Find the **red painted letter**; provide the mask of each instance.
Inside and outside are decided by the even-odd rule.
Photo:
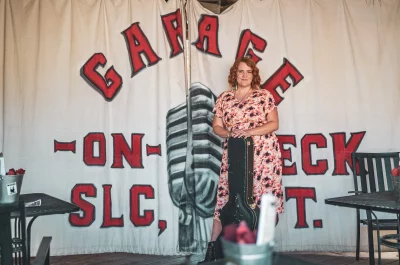
[[[247,30],[243,30],[239,41],[239,45],[236,56],[236,59],[246,56],[250,56],[256,64],[257,63],[262,59],[256,55],[252,49],[248,49],[250,42],[253,44],[254,49],[260,52],[264,52],[265,49],[267,45],[267,42],[262,38],[257,35],[252,33],[249,29],[245,29]]]
[[[106,141],[105,137],[103,133],[90,133],[84,137],[84,163],[89,166],[104,166],[106,163]],[[99,144],[99,156],[94,156],[94,142],[98,142]]]
[[[154,190],[152,186],[148,185],[135,185],[131,188],[130,193],[130,199],[131,209],[130,218],[132,223],[136,226],[150,226],[154,220],[154,211],[152,210],[144,210],[144,215],[140,215],[140,200],[139,196],[144,195],[146,199],[154,199]]]
[[[292,81],[294,87],[304,78],[300,72],[284,57],[284,61],[281,67],[262,85],[262,88],[266,89],[271,92],[278,106],[283,99],[276,91],[280,86],[284,93],[291,85],[286,81],[286,78],[290,77]]]
[[[138,22],[134,23],[128,28],[122,32],[123,35],[127,44],[130,57],[131,69],[132,69],[131,78],[135,75],[140,71],[146,67],[141,57],[143,53],[148,62],[148,67],[157,64],[161,60],[152,48],[147,38],[141,29]]]
[[[119,218],[113,217],[112,216],[112,208],[111,191],[112,185],[103,185],[104,195],[103,216],[103,222],[101,226],[101,228],[114,227],[124,227],[123,216],[122,214]]]
[[[352,168],[353,166],[352,161],[351,154],[357,150],[366,132],[364,130],[363,132],[351,133],[351,136],[348,142],[346,142],[346,137],[345,133],[330,133],[333,141],[334,159],[335,164],[334,168],[333,175],[349,175],[346,167],[346,163]]]
[[[171,58],[183,52],[183,42],[182,29],[181,14],[180,9],[178,9],[174,12],[161,16],[164,29],[171,49],[170,58]]]
[[[198,33],[199,35],[197,40],[193,44],[197,49],[201,51],[218,57],[222,57],[222,56],[219,50],[218,41],[218,36],[219,24],[218,17],[216,16],[202,15],[199,22],[198,27]],[[207,41],[207,44],[204,43]]]
[[[307,134],[301,139],[302,163],[302,167],[304,172],[308,175],[322,175],[326,173],[328,169],[328,163],[326,159],[321,160],[317,160],[316,164],[314,166],[312,163],[311,145],[316,145],[317,148],[327,148],[327,142],[325,136],[321,134]]]
[[[105,78],[95,70],[100,66],[104,67],[107,61],[105,57],[102,53],[96,53],[87,61],[81,69],[81,76],[96,90],[103,96],[106,101],[112,101],[118,93],[121,88],[123,83],[122,78],[116,71],[113,66],[108,69],[105,75]]]
[[[83,213],[82,218],[79,213],[69,213],[69,221],[72,226],[84,227],[88,227],[94,222],[95,218],[95,206],[80,197],[83,193],[87,197],[97,197],[97,192],[96,187],[92,184],[76,184],[71,191],[71,202],[77,205],[81,209]]]
[[[114,146],[114,151],[112,168],[124,168],[122,160],[123,156],[129,164],[131,168],[143,168],[142,159],[142,139],[145,134],[131,134],[131,144],[132,148],[130,148],[126,141],[124,137],[121,133],[115,133],[117,134],[112,134]]]
[[[297,175],[297,171],[296,162],[294,162],[289,166],[285,166],[285,160],[287,160],[292,163],[292,158],[291,149],[285,149],[284,146],[285,144],[289,144],[295,147],[296,147],[296,140],[295,135],[278,135],[281,153],[283,163],[282,174],[285,175]]]
[[[309,227],[306,221],[306,209],[305,200],[307,199],[311,199],[315,202],[317,202],[316,197],[315,188],[301,187],[287,187],[285,188],[286,196],[286,201],[290,200],[292,198],[296,199],[297,217],[297,222],[295,226],[295,228],[307,228]]]

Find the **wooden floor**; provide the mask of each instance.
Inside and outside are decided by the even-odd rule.
[[[51,257],[51,265],[70,265],[74,264],[79,265],[102,265],[106,264],[115,265],[153,265],[157,264],[168,265],[196,265],[203,257],[199,255],[183,256],[167,256],[145,255],[125,253],[105,253],[101,254],[82,255],[64,256],[57,256]],[[293,256],[297,258],[312,262],[316,264],[333,265],[349,264],[358,265],[365,265],[369,264],[368,253],[361,253],[361,257],[360,261],[355,261],[355,253],[319,252],[290,252],[285,254]],[[383,257],[382,264],[399,264],[397,252],[384,252]]]

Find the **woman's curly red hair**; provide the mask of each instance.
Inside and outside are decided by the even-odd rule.
[[[230,87],[234,88],[237,84],[237,82],[236,78],[239,64],[243,62],[244,63],[252,69],[253,79],[252,77],[251,88],[253,89],[257,89],[260,87],[261,79],[259,74],[259,70],[254,61],[250,58],[246,57],[243,57],[236,60],[230,69],[230,72],[228,78],[228,82],[230,86]]]

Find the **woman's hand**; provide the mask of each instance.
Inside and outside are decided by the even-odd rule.
[[[235,130],[231,132],[231,137],[238,138],[242,137],[245,138],[250,137],[252,136],[251,131],[252,130]]]

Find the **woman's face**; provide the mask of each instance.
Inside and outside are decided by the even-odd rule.
[[[238,86],[242,87],[246,87],[250,86],[253,78],[252,70],[253,69],[246,64],[247,63],[241,62],[238,66],[237,74],[236,77],[238,84]]]

